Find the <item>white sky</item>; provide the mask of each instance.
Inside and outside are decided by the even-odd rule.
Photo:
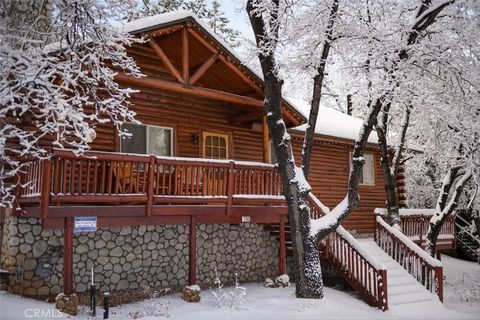
[[[218,0],[221,4],[221,10],[225,12],[226,15],[230,21],[230,26],[235,29],[241,32],[243,37],[254,40],[253,32],[249,23],[247,14],[245,8],[245,0]],[[212,1],[208,0],[206,1],[209,3]]]

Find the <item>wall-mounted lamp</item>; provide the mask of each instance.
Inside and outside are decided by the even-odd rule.
[[[199,134],[195,133],[196,134],[192,134],[191,138],[192,142],[196,144],[197,143],[199,142]]]

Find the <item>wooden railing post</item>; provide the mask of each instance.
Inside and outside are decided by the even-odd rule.
[[[227,197],[226,210],[226,214],[230,214],[231,213],[231,209],[233,202],[233,196],[235,184],[234,183],[234,179],[235,163],[232,159],[229,163],[229,166],[227,178]]]
[[[378,243],[377,238],[378,240],[377,227],[377,216],[374,212],[374,242],[377,243]]]
[[[51,159],[44,159],[46,160],[42,160],[42,170],[41,193],[41,217],[44,219],[48,217],[48,212],[50,201],[51,176]]]
[[[378,270],[379,276],[381,277],[381,281],[379,282],[378,293],[378,299],[379,307],[382,311],[386,311],[388,308],[387,282],[387,271],[384,269],[380,269],[382,270]]]
[[[156,157],[153,155],[151,155],[149,161],[148,168],[148,172],[147,193],[146,212],[146,216],[150,216],[152,215],[153,203],[153,199],[154,183],[155,167]]]
[[[22,176],[23,176],[21,169],[15,174],[14,179],[14,185],[15,185],[13,193],[14,197],[12,205],[12,211],[13,215],[16,215],[20,213],[20,207],[19,200],[21,196],[22,190],[21,191],[21,186],[23,182]]]
[[[435,284],[435,291],[439,298],[442,303],[443,301],[443,267],[437,266],[434,268],[435,276],[435,280],[434,278]]]

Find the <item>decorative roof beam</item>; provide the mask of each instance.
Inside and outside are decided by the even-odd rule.
[[[249,113],[238,116],[236,116],[229,118],[230,121],[238,123],[242,123],[252,121],[257,120],[262,118],[262,113],[259,109],[259,111]]]
[[[214,54],[201,65],[192,76],[190,80],[190,84],[194,84],[212,65],[216,62],[220,54],[219,53],[215,53],[217,54]]]
[[[183,77],[185,81],[185,83],[189,83],[189,54],[188,56],[189,51],[188,32],[187,28],[183,28],[182,33],[182,65]]]
[[[185,83],[184,79],[172,63],[168,57],[158,44],[150,34],[147,35],[148,41],[151,47],[153,48],[157,55],[165,65],[171,74],[181,83]]]
[[[231,59],[225,58],[221,53],[219,59],[230,69],[246,83],[251,87],[258,93],[263,96],[263,91],[260,87],[258,83],[253,80],[239,65],[232,63]],[[215,46],[212,42],[208,41],[206,37],[202,37],[192,26],[188,30],[190,34],[202,44],[206,48],[213,53],[216,53],[220,51],[220,48]]]
[[[248,106],[252,107],[263,108],[263,100],[255,99],[250,97],[242,96],[225,92],[204,88],[194,86],[190,86],[173,82],[148,77],[142,78],[136,78],[122,73],[118,73],[115,78],[124,84],[163,90],[205,98],[240,105]]]

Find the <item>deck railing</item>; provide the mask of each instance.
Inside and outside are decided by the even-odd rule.
[[[236,202],[261,201],[272,203],[284,203],[282,187],[279,174],[273,165],[260,163],[236,161],[164,157],[158,157],[151,155],[143,155],[87,151],[79,156],[71,151],[54,149],[52,159],[31,161],[25,164],[20,180],[21,184],[26,186],[18,196],[20,204],[40,202],[44,210],[50,205],[82,203],[112,204],[133,203],[146,205],[147,215],[153,205],[163,203],[210,203],[219,202],[226,204],[226,213],[230,212],[232,204]]]
[[[330,261],[335,268],[344,278],[362,297],[369,304],[377,307],[384,311],[388,310],[387,277],[387,271],[385,267],[377,262],[369,253],[362,249],[361,244],[349,233],[340,225],[335,231],[331,232],[327,238],[325,249],[326,258]],[[324,213],[314,196],[310,193],[309,200],[311,211],[312,219],[319,219]]]
[[[400,214],[402,233],[408,237],[414,242],[420,246],[424,246],[429,226],[430,220],[434,213],[434,209],[400,209]],[[438,237],[439,241],[446,241],[451,242],[452,249],[455,248],[455,216],[452,215],[447,218],[440,231]],[[386,209],[380,208],[375,209],[375,214],[378,214],[384,217],[387,214]]]
[[[436,293],[441,301],[443,301],[443,268],[440,261],[428,255],[426,252],[400,231],[390,226],[384,221],[380,215],[377,215],[375,219],[375,240],[379,247],[383,249],[388,254],[406,270],[421,284],[432,293]]]

